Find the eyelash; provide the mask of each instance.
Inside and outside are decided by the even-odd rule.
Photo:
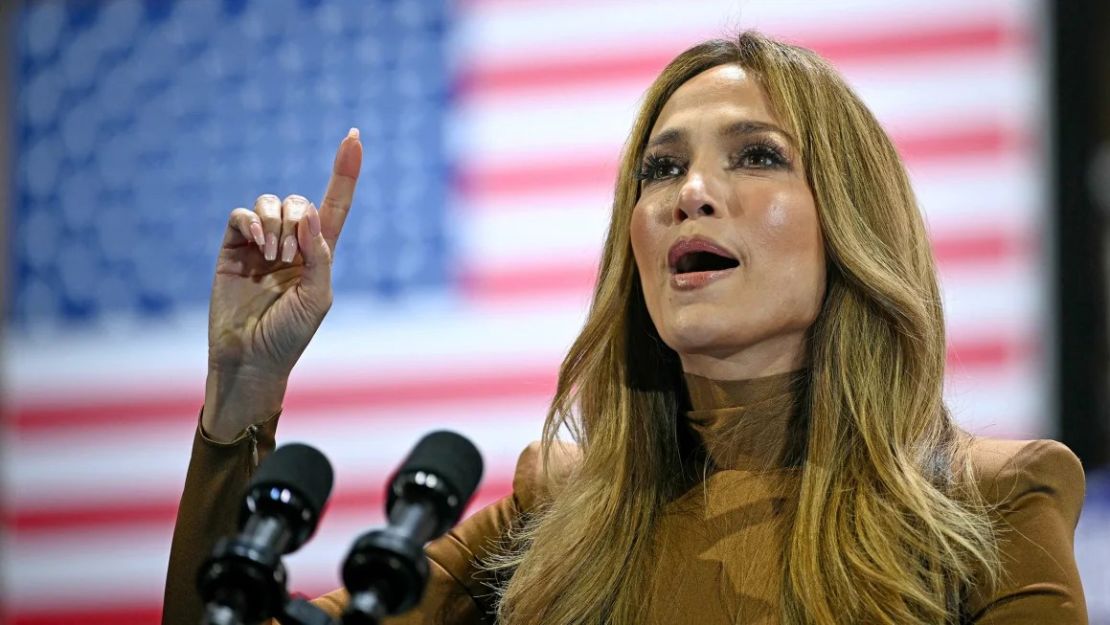
[[[744,160],[753,157],[768,157],[771,164],[754,166],[755,169],[779,169],[788,167],[790,163],[779,147],[767,141],[758,141],[745,146],[736,156],[733,162],[733,166],[742,166]],[[682,167],[686,166],[673,156],[650,153],[644,157],[644,162],[636,176],[641,182],[650,183],[667,179],[667,175],[659,176],[660,172],[667,168]]]

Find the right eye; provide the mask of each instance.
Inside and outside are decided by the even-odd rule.
[[[672,157],[648,154],[645,158],[637,177],[640,181],[647,182],[658,181],[680,176],[684,173],[682,164]]]

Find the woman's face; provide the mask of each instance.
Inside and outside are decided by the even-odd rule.
[[[738,65],[723,65],[702,72],[681,86],[666,103],[651,131],[641,168],[641,192],[631,221],[631,242],[650,316],[665,343],[678,353],[687,372],[717,379],[740,379],[794,370],[805,365],[805,334],[819,313],[826,282],[824,247],[814,201],[794,141],[773,114],[759,82]]]

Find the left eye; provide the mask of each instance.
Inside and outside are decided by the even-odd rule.
[[[756,146],[746,150],[740,155],[739,162],[740,166],[762,169],[774,168],[784,164],[785,160],[778,152],[770,148],[763,146]]]

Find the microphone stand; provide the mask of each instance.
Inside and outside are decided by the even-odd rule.
[[[341,625],[340,621],[331,617],[327,613],[304,598],[286,593],[282,602],[282,608],[280,613],[274,616],[275,620],[282,625]],[[255,625],[246,623],[240,618],[236,610],[229,606],[210,603],[206,605],[203,625]]]
[[[342,625],[379,625],[387,616],[402,614],[419,604],[429,579],[429,565],[423,546],[429,541],[443,534],[459,520],[481,477],[483,459],[474,444],[455,432],[433,432],[421,439],[392,478],[387,489],[387,527],[364,533],[354,542],[342,566],[342,579],[351,599],[342,617]]]
[[[412,503],[402,500],[396,503],[390,513],[390,525],[385,528],[368,532],[357,540],[342,568],[344,583],[350,594],[350,601],[342,619],[342,625],[379,625],[386,616],[400,614],[409,610],[419,602],[429,576],[427,559],[422,546],[427,537],[434,533],[436,519],[432,505],[424,501]]]

